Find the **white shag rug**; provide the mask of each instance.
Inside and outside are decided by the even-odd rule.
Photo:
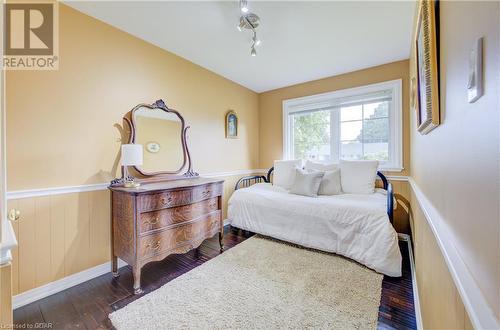
[[[305,249],[262,237],[254,236],[148,294],[109,315],[113,325],[118,329],[300,329],[308,328],[339,329],[376,329],[383,276],[355,262],[339,256]]]

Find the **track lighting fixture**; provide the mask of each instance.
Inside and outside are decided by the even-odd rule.
[[[240,21],[238,27],[237,25],[237,29],[241,32],[245,26],[246,22],[240,18]]]
[[[237,27],[239,31],[243,31],[243,29],[247,29],[253,31],[251,50],[251,56],[256,56],[257,54],[255,47],[259,46],[261,42],[257,37],[256,29],[260,23],[260,18],[256,14],[249,12],[247,0],[240,0],[240,9],[243,14],[240,16],[239,23]]]
[[[257,46],[258,46],[262,43],[261,42],[257,37],[256,31],[254,29],[253,34],[252,40],[253,44],[252,47]]]

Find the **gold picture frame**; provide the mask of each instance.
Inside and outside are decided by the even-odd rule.
[[[225,132],[226,138],[238,138],[238,118],[236,112],[232,110],[231,110],[226,113],[225,120]]]
[[[414,34],[412,45],[410,76],[410,106],[416,112],[417,124],[417,130],[422,134],[426,134],[435,128],[440,125],[439,94],[438,41],[438,22],[439,2],[434,0],[418,0]]]

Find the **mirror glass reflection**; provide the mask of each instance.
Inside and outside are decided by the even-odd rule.
[[[184,154],[182,142],[182,123],[179,117],[174,113],[166,112],[160,109],[151,109],[143,107],[138,109],[134,112],[135,134],[135,143],[143,145],[144,156],[141,168],[144,172],[150,173],[167,171],[172,172],[180,170],[184,162]]]

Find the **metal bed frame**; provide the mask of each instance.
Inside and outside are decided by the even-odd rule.
[[[267,176],[259,175],[247,176],[240,178],[237,182],[235,186],[235,190],[248,187],[254,184],[259,183],[271,183],[271,177],[275,167],[271,167],[267,172]],[[387,179],[384,174],[377,170],[377,174],[382,181],[383,185],[383,189],[387,191],[387,214],[392,225],[393,223],[393,206],[394,201],[393,196],[393,187],[391,183]]]

